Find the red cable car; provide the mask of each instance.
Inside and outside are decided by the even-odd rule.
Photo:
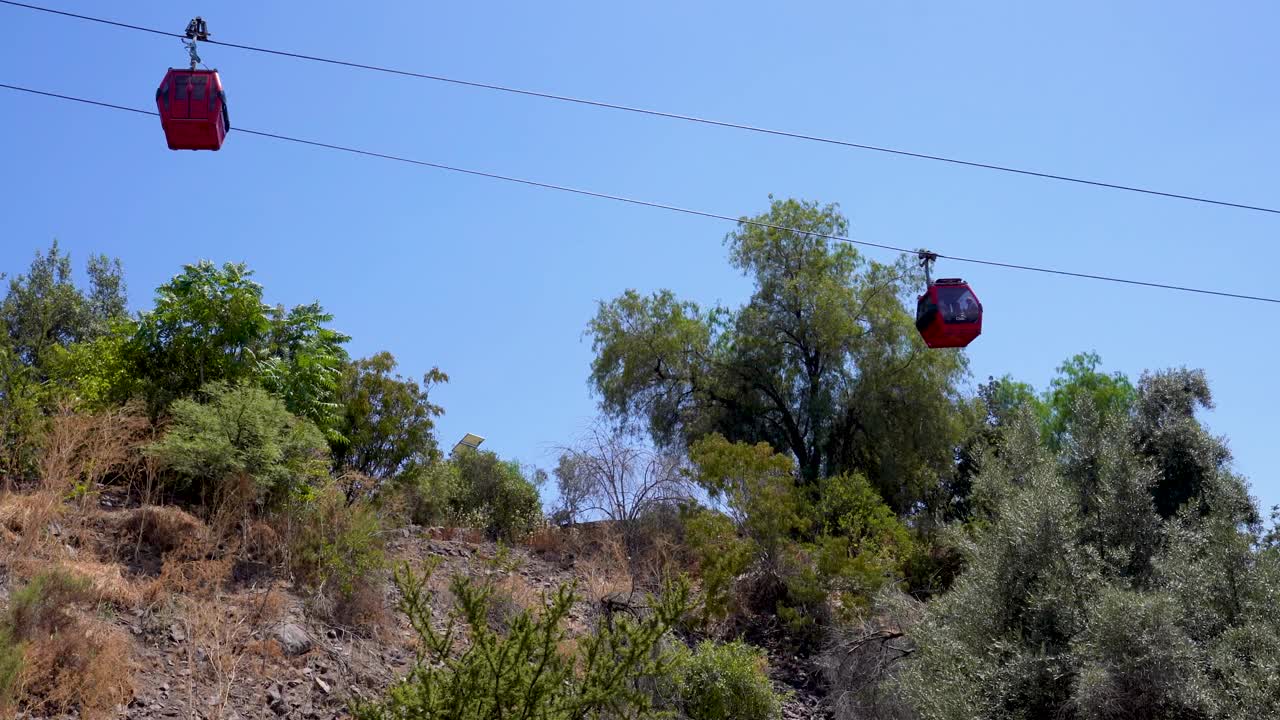
[[[219,150],[230,128],[226,98],[217,70],[197,70],[200,59],[196,52],[196,41],[209,38],[205,21],[198,17],[191,21],[185,34],[190,41],[184,41],[190,54],[191,64],[189,69],[169,69],[156,93],[156,101],[169,149],[176,150]]]
[[[917,298],[916,327],[929,348],[964,348],[980,335],[982,323],[982,306],[970,286],[961,279],[949,278],[931,280],[929,274],[931,264],[936,258],[936,253],[920,252],[921,262],[925,269],[927,285],[925,292]]]

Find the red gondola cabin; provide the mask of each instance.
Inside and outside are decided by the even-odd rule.
[[[938,279],[930,284],[925,293],[918,298],[916,325],[927,346],[931,348],[944,348],[965,347],[981,334],[982,306],[970,288],[962,279]]]
[[[217,70],[191,70],[170,68],[156,94],[157,104],[169,148],[175,150],[219,150],[230,127],[225,95]]]

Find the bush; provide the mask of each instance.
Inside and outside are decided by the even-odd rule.
[[[13,703],[18,684],[24,665],[24,648],[15,638],[11,630],[6,627],[0,627],[0,709],[7,709]]]
[[[673,670],[672,704],[690,720],[773,720],[780,717],[783,696],[774,690],[765,672],[767,661],[762,650],[738,641],[722,645],[706,639],[691,651],[686,649],[679,654]]]
[[[401,479],[398,493],[403,501],[405,514],[411,523],[422,526],[434,526],[447,524],[454,520],[454,511],[459,501],[461,481],[457,465],[446,462],[438,462],[429,466],[416,469]]]
[[[622,615],[569,644],[565,623],[577,597],[571,587],[562,585],[545,599],[541,608],[519,611],[496,630],[491,623],[494,583],[479,584],[464,576],[454,576],[449,587],[455,604],[444,624],[434,617],[428,576],[418,577],[406,568],[395,577],[402,594],[401,608],[411,622],[419,641],[419,657],[408,677],[392,688],[382,701],[357,707],[356,717],[362,720],[479,720],[498,717],[568,720],[607,717],[646,717],[652,711],[652,698],[645,684],[670,673],[672,657],[658,650],[660,642],[686,610],[687,589],[679,583],[654,602],[647,618],[633,621]]]
[[[686,540],[697,562],[701,579],[702,598],[700,612],[702,624],[707,625],[724,620],[737,610],[733,591],[735,581],[748,567],[754,556],[754,548],[750,542],[738,537],[734,524],[726,515],[710,510],[699,508],[687,513],[685,525]]]
[[[359,502],[348,505],[346,498],[337,486],[329,485],[308,501],[298,502],[293,513],[292,571],[299,581],[322,596],[331,598],[340,604],[355,600],[356,596],[385,565],[381,519],[369,503]]]
[[[180,399],[172,404],[173,425],[163,438],[149,447],[148,452],[160,460],[186,482],[195,483],[197,492],[206,499],[218,498],[235,491],[241,481],[251,481],[253,498],[265,504],[279,504],[292,496],[305,495],[323,478],[327,478],[326,446],[324,438],[314,424],[290,414],[280,400],[259,387],[212,383],[204,387],[207,403]]]
[[[501,461],[495,453],[475,450],[464,450],[452,461],[457,467],[460,490],[454,503],[456,518],[469,518],[482,525],[490,539],[515,542],[527,536],[543,522],[540,497],[536,483],[526,477],[517,463]]]
[[[19,641],[26,641],[56,633],[66,628],[74,620],[67,610],[76,604],[86,602],[92,598],[91,585],[87,579],[70,573],[60,568],[40,572],[23,587],[11,594],[8,623],[14,637]]]

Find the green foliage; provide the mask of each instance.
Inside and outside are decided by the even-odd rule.
[[[456,500],[455,516],[477,519],[491,539],[514,542],[528,535],[543,521],[540,498],[537,483],[525,477],[518,463],[500,460],[495,453],[464,448],[451,462],[457,465],[460,490]]]
[[[751,542],[739,537],[735,523],[725,515],[708,509],[697,508],[686,510],[685,525],[685,542],[691,551],[698,566],[701,582],[700,621],[705,625],[723,620],[735,611],[734,582],[750,565],[755,558],[755,547]]]
[[[704,309],[663,290],[646,297],[632,291],[600,306],[588,329],[596,354],[590,379],[606,411],[617,418],[645,421],[658,445],[689,444],[713,432],[750,444],[763,442],[796,458],[800,483],[810,488],[824,475],[861,470],[897,511],[905,510],[925,497],[952,470],[955,448],[966,429],[955,384],[966,372],[964,354],[926,350],[900,297],[922,279],[908,260],[892,266],[866,261],[849,244],[828,242],[817,234],[843,234],[848,224],[835,206],[775,199],[768,212],[752,219],[775,227],[743,223],[727,239],[732,264],[754,280],[755,291],[744,307]]]
[[[1109,375],[1098,371],[1102,359],[1095,352],[1076,354],[1061,365],[1039,405],[1047,435],[1053,443],[1060,445],[1071,430],[1078,408],[1085,403],[1105,419],[1120,418],[1131,412],[1138,395],[1127,377],[1118,372]]]
[[[124,350],[132,372],[143,384],[144,392],[153,413],[161,413],[173,400],[190,396],[210,382],[238,383],[255,381],[263,341],[271,327],[262,300],[263,287],[251,279],[253,273],[245,265],[228,263],[220,268],[207,260],[184,266],[183,272],[157,288],[154,309],[141,315],[134,334]]]
[[[158,288],[153,309],[141,314],[121,352],[130,374],[155,417],[162,413],[177,399],[190,397],[209,383],[258,384],[279,396],[290,411],[313,422],[334,438],[339,408],[335,397],[340,369],[347,356],[341,346],[350,338],[325,326],[333,318],[317,304],[298,306],[286,312],[282,307],[271,308],[263,303],[263,286],[252,280],[253,272],[243,264],[227,263],[220,267],[207,260],[184,266],[183,272]]]
[[[755,544],[766,559],[776,558],[784,542],[795,533],[808,528],[802,498],[795,486],[792,461],[787,456],[777,453],[766,443],[751,445],[730,442],[718,434],[712,434],[692,444],[689,450],[690,458],[696,468],[695,480],[715,501],[721,501],[741,532]]]
[[[50,351],[92,338],[103,331],[107,323],[122,316],[125,302],[123,282],[119,260],[111,261],[104,256],[91,257],[87,268],[90,280],[90,289],[88,297],[74,284],[70,257],[60,252],[56,240],[46,254],[37,252],[27,274],[12,278],[0,310],[12,350],[23,364],[43,371]]]
[[[538,611],[520,611],[499,631],[490,623],[494,586],[456,575],[449,583],[455,606],[445,619],[434,617],[428,577],[417,577],[406,568],[395,575],[402,597],[400,605],[419,638],[419,658],[407,677],[392,688],[381,702],[359,706],[355,715],[362,720],[484,720],[501,717],[558,720],[616,717],[654,717],[653,699],[646,687],[669,674],[673,658],[660,650],[660,643],[686,610],[687,589],[679,583],[651,602],[651,612],[638,622],[619,616],[577,640],[575,651],[563,651],[560,645],[568,639],[565,624],[576,598],[573,589],[565,585],[547,596]]]
[[[34,475],[38,449],[44,428],[44,420],[41,411],[41,396],[37,370],[23,363],[7,338],[0,338],[0,472],[6,478],[28,478]]]
[[[459,507],[462,483],[458,466],[451,462],[437,462],[425,467],[420,466],[404,474],[399,481],[399,493],[406,505],[404,509],[410,522],[422,526],[443,525],[454,521]]]
[[[77,343],[89,341],[101,334],[106,325],[123,314],[124,288],[119,261],[109,261],[104,257],[91,257],[88,266],[90,285],[88,297],[74,282],[70,257],[62,253],[55,242],[46,253],[37,252],[27,272],[10,279],[7,292],[0,304],[0,472],[8,479],[33,478],[36,452],[44,429],[43,414],[58,398],[56,385],[48,382],[56,359]]]
[[[834,595],[843,620],[850,621],[852,613],[866,609],[871,598],[886,584],[901,576],[905,565],[915,553],[914,543],[908,530],[892,512],[866,480],[861,475],[842,475],[824,480],[822,498],[818,509],[824,525],[823,532],[816,540],[817,570],[829,595]]]
[[[102,410],[125,402],[140,392],[140,384],[126,358],[126,348],[137,326],[129,319],[118,319],[108,324],[96,338],[64,347],[57,347],[50,352],[47,367],[56,399],[68,401],[75,407],[91,410]]]
[[[794,483],[791,460],[762,443],[753,446],[731,442],[713,433],[692,445],[689,455],[697,470],[695,478],[712,499],[723,502],[728,518],[707,511],[692,515],[685,535],[701,564],[704,589],[704,622],[719,619],[735,608],[731,594],[735,580],[754,563],[761,572],[750,603],[776,611],[787,627],[791,637],[800,647],[812,650],[821,638],[823,626],[834,614],[845,621],[866,607],[870,597],[901,573],[903,565],[915,550],[909,533],[865,477],[854,473],[823,479],[816,488],[817,504],[809,503]]]
[[[382,536],[382,521],[372,506],[363,502],[348,504],[344,495],[338,488],[330,485],[319,491],[313,499],[295,503],[290,518],[294,530],[290,555],[293,572],[300,582],[320,593],[334,595],[340,600],[352,598],[362,586],[371,582],[374,576],[385,568],[386,561]]]
[[[68,625],[70,618],[66,611],[70,606],[87,601],[90,597],[91,585],[88,579],[71,573],[61,568],[52,568],[36,574],[25,586],[13,592],[10,597],[7,624],[14,638],[20,642],[55,633]]]
[[[266,356],[258,367],[262,385],[281,398],[290,412],[314,422],[333,443],[343,441],[338,429],[342,407],[336,398],[343,367],[348,357],[342,345],[349,341],[350,337],[325,326],[334,318],[317,303],[293,307],[286,313],[282,306],[277,306],[271,313]]]
[[[673,668],[672,704],[689,720],[775,720],[781,717],[782,695],[774,691],[765,672],[767,661],[763,651],[741,642],[722,644],[707,640],[699,643],[694,650],[682,649]]]
[[[7,707],[13,700],[18,688],[19,680],[24,664],[24,646],[13,637],[11,628],[0,626],[0,708]]]
[[[373,479],[379,484],[412,473],[437,461],[440,455],[434,433],[434,419],[443,413],[442,408],[430,402],[429,393],[433,385],[447,381],[449,377],[435,368],[424,375],[421,384],[395,374],[396,360],[389,352],[382,352],[345,365],[340,381],[337,398],[342,410],[336,430],[340,438],[332,442],[334,467],[340,471],[353,470]]]
[[[1201,374],[1181,370],[1143,376],[1135,398],[1128,398],[1120,378],[1103,376],[1100,384],[1081,383],[1072,401],[1053,410],[1064,431],[1042,439],[1041,426],[1024,405],[1000,422],[998,441],[981,452],[974,487],[975,520],[959,535],[966,545],[967,563],[951,591],[929,602],[910,634],[916,646],[896,685],[921,718],[1225,718],[1274,716],[1280,704],[1275,676],[1280,664],[1280,622],[1275,617],[1280,572],[1274,552],[1265,543],[1242,481],[1227,470],[1227,449],[1196,422],[1193,411],[1210,399]],[[1091,371],[1091,361],[1075,365]]]
[[[229,491],[247,481],[259,500],[270,504],[309,494],[315,486],[327,479],[326,447],[323,438],[312,422],[291,415],[278,398],[255,386],[237,386],[213,382],[205,388],[206,401],[180,400],[171,406],[173,422],[167,434],[146,449],[185,481],[194,482],[201,496]]]

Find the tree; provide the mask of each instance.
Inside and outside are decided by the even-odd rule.
[[[379,485],[437,461],[440,455],[434,431],[434,419],[443,413],[443,408],[429,401],[429,393],[434,385],[448,381],[448,375],[435,368],[424,374],[421,384],[395,374],[396,360],[389,352],[381,352],[370,357],[346,364],[340,378],[336,401],[340,408],[340,417],[336,428],[338,436],[332,442],[334,468],[340,471],[352,470],[372,479]]]
[[[157,289],[154,307],[140,315],[120,353],[133,383],[123,390],[142,393],[154,418],[162,415],[174,400],[191,396],[208,383],[258,384],[279,396],[291,412],[311,420],[333,438],[338,418],[336,395],[340,370],[347,357],[342,345],[350,338],[326,325],[333,319],[319,304],[299,305],[286,312],[283,307],[271,308],[263,303],[263,289],[245,264],[226,263],[220,267],[206,260],[184,266],[184,271]]]
[[[8,292],[0,308],[13,352],[21,362],[38,370],[42,380],[49,354],[53,349],[92,339],[106,330],[108,323],[124,315],[125,289],[119,260],[109,260],[104,256],[91,256],[87,268],[90,281],[89,295],[82,292],[74,283],[70,256],[61,252],[56,241],[46,253],[37,253],[27,273],[10,279]]]
[[[1280,667],[1280,623],[1274,615],[1280,568],[1262,536],[1243,483],[1220,464],[1226,449],[1196,422],[1192,410],[1209,397],[1201,373],[1177,370],[1144,375],[1134,400],[1116,403],[1112,392],[1080,392],[1056,410],[1066,433],[1048,433],[1026,404],[1009,415],[1000,442],[981,449],[974,485],[975,522],[967,526],[967,564],[951,591],[924,606],[918,624],[908,632],[915,644],[896,685],[921,718],[1204,718],[1269,717],[1280,709],[1273,668]],[[1164,513],[1170,488],[1184,498],[1172,514]]]
[[[1076,354],[1057,368],[1058,374],[1051,382],[1038,407],[1044,421],[1046,434],[1053,442],[1061,443],[1071,431],[1075,410],[1084,402],[1105,418],[1124,416],[1132,411],[1137,395],[1134,388],[1126,376],[1118,372],[1109,375],[1098,371],[1102,359],[1096,352]]]
[[[1173,517],[1188,501],[1203,500],[1200,512],[1209,511],[1208,503],[1218,503],[1218,509],[1242,522],[1255,523],[1261,519],[1246,493],[1239,492],[1243,483],[1230,475],[1231,456],[1225,442],[1209,434],[1194,416],[1197,409],[1211,409],[1214,401],[1204,371],[1183,369],[1143,374],[1139,381],[1136,404],[1135,440],[1142,455],[1154,464],[1160,473],[1153,489],[1157,510],[1163,518]]]
[[[255,381],[264,340],[271,327],[262,300],[263,287],[251,279],[253,273],[243,264],[227,263],[220,268],[207,260],[184,266],[183,272],[158,288],[153,310],[142,313],[125,352],[133,375],[141,380],[151,413],[157,415],[176,399],[190,396],[209,382],[241,383]]]
[[[777,563],[784,542],[800,531],[807,529],[809,521],[803,502],[796,490],[794,478],[794,464],[789,457],[775,452],[766,442],[757,444],[731,443],[719,434],[713,434],[695,443],[690,449],[690,458],[696,468],[695,479],[713,501],[720,502],[741,533],[752,540],[758,547],[767,564]]]
[[[845,234],[848,225],[835,206],[776,199],[768,212],[742,224],[726,238],[732,264],[753,279],[756,290],[745,305],[735,310],[717,306],[707,311],[664,290],[646,297],[632,290],[600,306],[588,329],[596,354],[590,379],[608,415],[625,420],[643,420],[660,447],[687,445],[715,431],[731,441],[762,442],[794,456],[802,483],[812,489],[822,475],[861,470],[899,511],[909,508],[953,468],[955,448],[963,431],[955,383],[965,374],[966,361],[961,353],[929,351],[924,347],[900,298],[921,278],[907,260],[891,266],[866,261],[848,244],[830,243],[820,236]]]
[[[563,448],[555,473],[563,500],[567,500],[566,508],[572,508],[573,517],[582,512],[596,513],[620,525],[628,538],[638,520],[659,507],[673,506],[690,498],[689,486],[679,458],[671,453],[657,451],[638,442],[627,434],[598,421],[583,434],[575,446]]]
[[[37,252],[27,273],[11,279],[0,309],[3,335],[0,339],[0,471],[7,481],[32,475],[34,451],[39,445],[44,412],[59,400],[58,393],[61,383],[48,383],[67,350],[91,341],[104,333],[108,325],[122,317],[124,310],[124,289],[119,260],[110,261],[103,256],[91,257],[88,266],[90,288],[88,297],[73,281],[71,258],[60,251],[56,240],[46,253]]]
[[[290,412],[310,420],[325,432],[331,442],[342,442],[338,427],[341,423],[342,407],[336,398],[344,366],[348,361],[348,356],[343,346],[351,337],[325,326],[333,320],[333,316],[316,303],[294,307],[287,312],[278,304],[271,313],[267,343],[267,356],[259,367],[264,387],[281,398]]]

